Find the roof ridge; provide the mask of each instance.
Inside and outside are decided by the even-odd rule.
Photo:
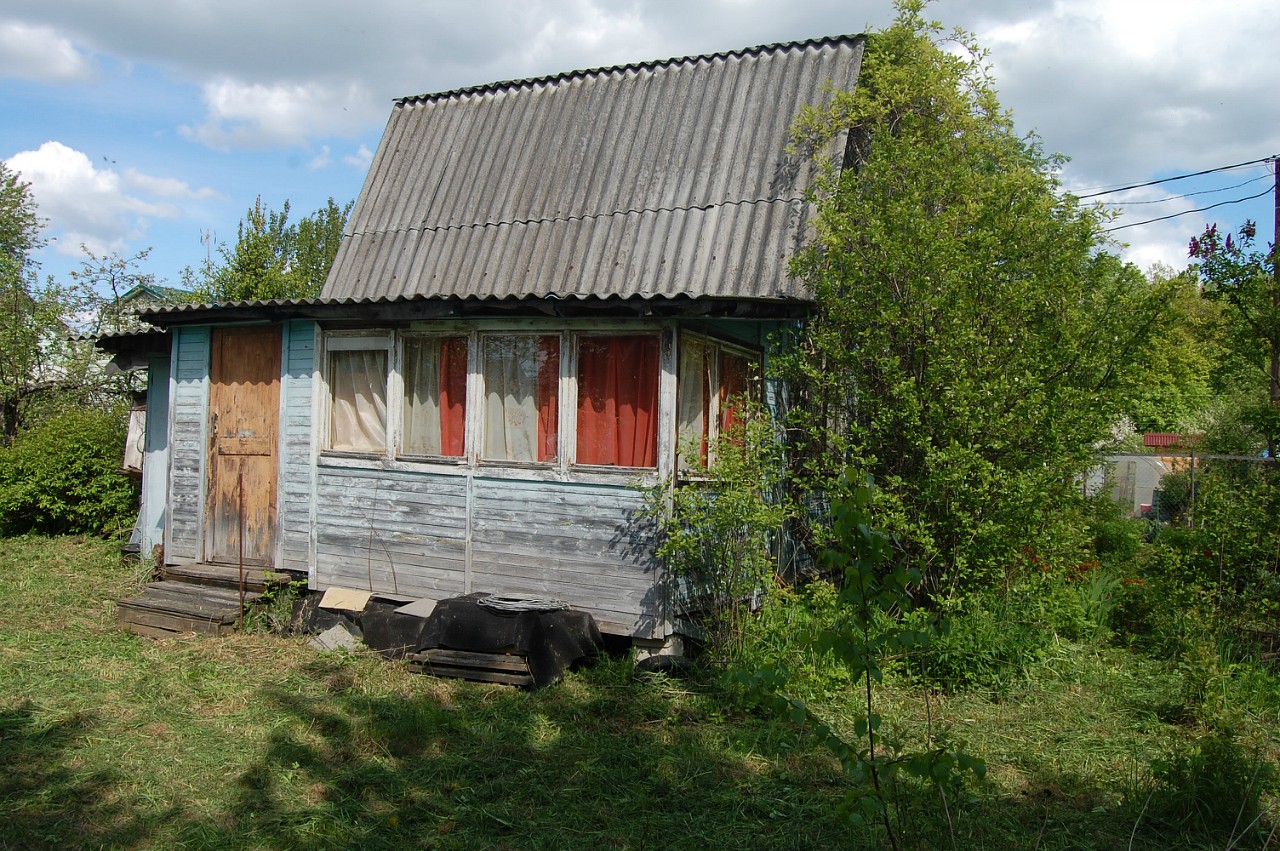
[[[523,225],[533,225],[594,220],[619,216],[698,211],[706,211],[727,206],[741,206],[762,204],[802,202],[806,200],[803,193],[793,196],[778,196],[767,198],[725,200],[711,203],[621,210],[575,215],[506,220],[437,226],[417,226],[401,227],[384,230],[376,229],[353,231],[343,237],[417,232],[431,233]]]
[[[653,69],[750,56],[832,45],[851,44],[866,41],[865,33],[818,37],[799,41],[779,42],[705,54],[701,54],[568,71],[551,75],[494,82],[438,92],[398,97],[393,102],[398,106],[416,102],[425,102],[500,90],[527,88],[575,79],[607,75],[611,73]]]

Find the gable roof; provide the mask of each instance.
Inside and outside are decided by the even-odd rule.
[[[804,299],[804,292],[787,275],[787,263],[804,237],[812,206],[804,198],[816,171],[811,157],[787,154],[790,126],[802,105],[829,103],[832,89],[852,89],[860,66],[864,37],[850,36],[765,46],[719,54],[584,71],[399,99],[395,105],[322,293],[322,299],[397,299],[421,297],[697,298]],[[845,140],[837,137],[826,153],[839,155]]]

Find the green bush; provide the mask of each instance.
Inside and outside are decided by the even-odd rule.
[[[18,436],[11,445],[0,450],[0,533],[11,535],[32,532],[47,534],[82,533],[108,536],[131,526],[138,506],[138,485],[120,470],[126,432],[121,412],[95,409],[73,409],[53,416]]]
[[[1129,797],[1129,807],[1141,814],[1136,819],[1160,828],[1159,835],[1168,838],[1170,828],[1195,836],[1236,843],[1245,836],[1259,836],[1260,796],[1275,788],[1276,771],[1263,754],[1245,748],[1228,731],[1216,730],[1196,740],[1175,745],[1164,757],[1153,761],[1146,784]]]
[[[847,689],[855,682],[847,666],[818,649],[812,637],[837,625],[844,615],[841,609],[838,589],[829,582],[818,580],[796,588],[780,586],[770,589],[758,613],[746,623],[740,668],[753,670],[772,665],[785,666],[789,674],[788,687],[795,696],[804,700],[817,701]]]

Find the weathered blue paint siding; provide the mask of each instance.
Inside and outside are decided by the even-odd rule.
[[[203,492],[208,392],[210,329],[206,326],[175,328],[172,348],[170,390],[171,409],[169,433],[171,437],[168,491],[168,525],[165,549],[167,561],[197,560],[200,556],[203,515]]]

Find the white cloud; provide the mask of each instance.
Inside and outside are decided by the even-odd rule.
[[[333,164],[330,146],[325,145],[321,147],[320,153],[315,156],[308,164],[308,169],[314,171],[321,170]]]
[[[356,83],[330,85],[315,81],[303,83],[252,83],[229,77],[224,77],[203,86],[203,96],[207,111],[206,120],[197,127],[185,126],[179,128],[183,136],[219,150],[226,150],[237,147],[262,148],[274,146],[304,146],[310,136],[348,132],[351,127],[352,115],[367,116],[371,99],[368,92]]]
[[[0,77],[13,77],[64,82],[84,80],[93,76],[94,67],[82,52],[73,45],[72,41],[49,26],[34,26],[17,22],[0,22]]]
[[[164,178],[147,175],[129,166],[123,171],[122,179],[125,186],[152,195],[170,198],[205,200],[218,197],[218,193],[211,188],[205,187],[193,189],[186,182],[173,178]]]
[[[124,250],[127,242],[144,237],[151,219],[175,219],[182,215],[182,208],[167,200],[156,200],[145,197],[197,199],[212,197],[212,189],[193,190],[180,181],[149,176],[128,168],[123,176],[108,168],[99,168],[83,153],[56,141],[48,141],[35,150],[23,151],[8,159],[6,164],[31,184],[31,191],[41,216],[51,222],[57,253],[67,256],[79,256],[82,244],[95,253],[102,254]]]
[[[362,170],[367,169],[373,158],[373,151],[367,146],[362,144],[354,154],[344,155],[343,160],[344,164],[348,165],[354,168]]]

